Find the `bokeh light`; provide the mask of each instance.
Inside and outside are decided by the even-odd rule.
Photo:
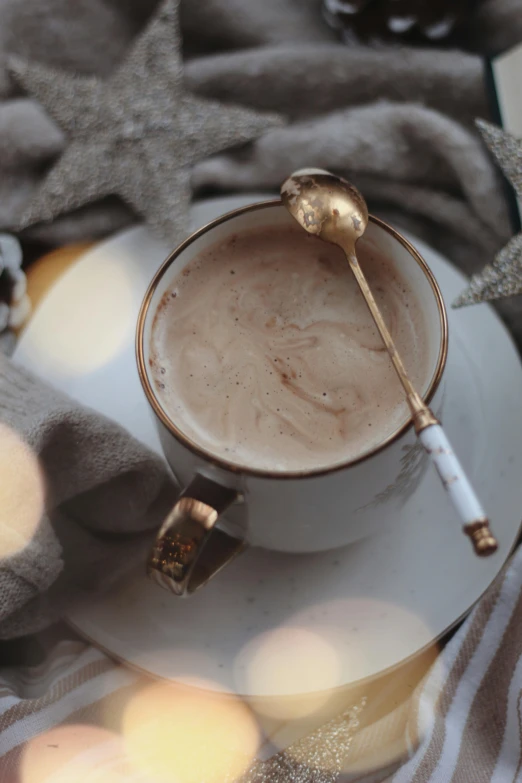
[[[330,698],[332,691],[340,684],[341,664],[338,653],[327,638],[306,628],[296,626],[276,629],[261,634],[249,642],[240,652],[236,660],[235,667],[239,690],[249,694],[255,694],[255,709],[267,716],[284,720],[296,719],[320,710]]]
[[[76,376],[99,369],[115,358],[129,338],[133,340],[137,307],[134,301],[133,285],[125,266],[125,261],[116,250],[110,258],[92,259],[92,264],[81,263],[74,268],[74,274],[65,274],[48,296],[56,298],[56,307],[50,307],[49,302],[35,313],[33,326],[26,336],[23,348],[26,362],[31,361],[35,367],[43,362],[45,367],[49,364],[59,374]]]
[[[380,599],[361,596],[353,596],[311,604],[290,618],[290,622],[307,627],[313,624],[316,633],[331,644],[337,655],[341,665],[340,686],[374,676],[410,657],[412,651],[421,649],[433,641],[433,632],[422,615],[421,608],[417,612],[412,598],[408,607],[405,595],[405,605]]]
[[[143,779],[133,777],[125,757],[125,753],[121,738],[105,729],[89,725],[78,724],[58,727],[37,736],[29,742],[24,750],[19,769],[19,783],[144,783]]]
[[[205,682],[198,689],[179,684],[160,682],[146,688],[134,697],[127,706],[123,717],[122,728],[126,749],[135,773],[143,774],[156,783],[228,783],[240,777],[252,763],[259,745],[259,732],[256,720],[247,706],[234,695],[204,690]],[[212,683],[206,683],[207,688],[212,688]]]
[[[44,504],[44,483],[38,460],[30,448],[15,431],[4,424],[0,424],[0,559],[9,557],[24,549],[33,537],[42,515]]]

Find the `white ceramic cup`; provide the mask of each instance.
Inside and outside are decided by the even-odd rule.
[[[154,413],[164,453],[183,490],[180,499],[159,532],[149,563],[149,574],[161,584],[180,596],[190,593],[204,584],[247,545],[288,552],[306,553],[344,546],[397,522],[405,501],[415,489],[423,472],[424,458],[409,418],[392,434],[385,434],[380,445],[350,460],[314,470],[276,472],[235,465],[210,453],[187,436],[162,406],[149,376],[149,359],[151,331],[155,314],[163,296],[183,268],[202,251],[232,234],[262,226],[293,224],[293,220],[278,200],[246,206],[222,216],[193,234],[172,252],[156,274],[147,292],[139,315],[137,331],[137,358],[140,377],[149,403]],[[359,242],[372,244],[388,257],[411,285],[425,315],[428,327],[428,373],[422,394],[436,412],[440,412],[448,340],[446,313],[440,289],[425,262],[411,244],[395,230],[380,220],[371,216],[366,234]]]

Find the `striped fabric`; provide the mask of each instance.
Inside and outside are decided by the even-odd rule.
[[[372,726],[358,719],[370,705],[352,705],[348,711],[283,752],[276,752],[263,737],[261,757],[243,779],[257,783],[320,783],[371,783],[522,783],[522,553],[520,549],[445,649],[410,700]],[[61,639],[52,647],[44,663],[30,669],[0,669],[0,783],[73,783],[80,773],[86,782],[161,783],[131,767],[121,730],[123,713],[132,699],[150,685],[149,680],[116,663],[97,650],[80,641]],[[408,747],[407,757],[392,759],[382,753],[383,747]],[[326,768],[318,769],[319,759],[329,759]],[[375,768],[382,755],[382,769]]]
[[[28,752],[32,740],[50,733],[58,727],[72,724],[97,725],[100,714],[108,700],[136,688],[139,678],[129,670],[117,665],[97,650],[81,642],[66,640],[56,643],[44,663],[31,669],[3,670],[0,675],[0,783],[14,783],[20,770],[24,752]]]
[[[497,783],[517,783],[522,780],[522,755],[521,748],[522,724],[522,552],[519,548],[510,564],[499,576],[460,631],[447,646],[427,680],[418,701],[414,731],[419,743],[412,756],[393,779],[393,783]]]

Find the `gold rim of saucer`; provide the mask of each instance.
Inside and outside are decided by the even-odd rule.
[[[192,440],[177,427],[161,405],[150,382],[146,366],[144,342],[144,330],[146,319],[153,296],[162,278],[170,266],[193,241],[219,225],[235,217],[248,212],[282,205],[281,199],[272,199],[240,207],[224,214],[194,232],[171,252],[155,274],[147,290],[139,312],[136,333],[136,356],[140,380],[148,401],[157,417],[173,436],[183,445],[202,459],[230,472],[260,478],[283,480],[315,477],[337,472],[361,463],[381,452],[405,433],[414,424],[411,415],[400,427],[377,446],[353,459],[328,467],[298,471],[273,471],[253,468],[230,462],[207,451]],[[426,393],[423,398],[426,403],[430,403],[440,383],[446,364],[448,349],[448,328],[447,315],[441,291],[435,278],[426,262],[412,244],[394,228],[375,216],[369,214],[369,220],[387,232],[405,248],[421,268],[432,288],[438,308],[441,333],[441,343],[435,371]]]

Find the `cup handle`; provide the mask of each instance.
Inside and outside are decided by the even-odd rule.
[[[246,540],[236,537],[215,525],[219,518],[233,503],[242,500],[242,495],[235,489],[226,487],[198,473],[181,495],[159,531],[148,560],[147,573],[157,584],[179,596],[186,597],[202,587],[226,565],[246,548]]]

